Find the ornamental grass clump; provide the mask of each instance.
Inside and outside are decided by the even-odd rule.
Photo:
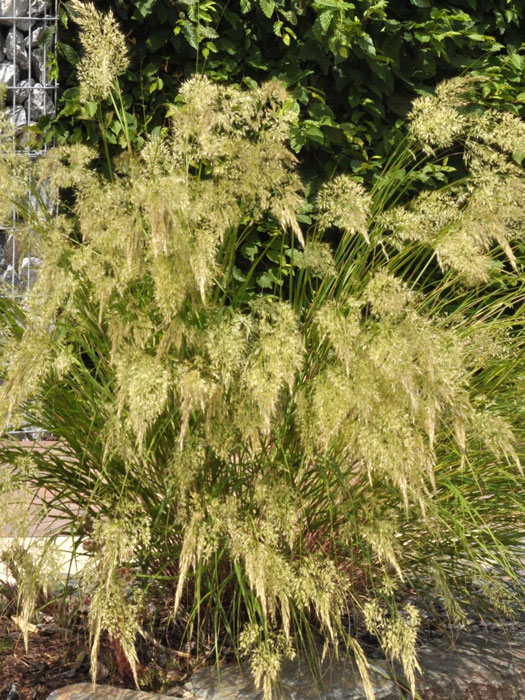
[[[67,520],[57,523],[56,534],[67,529],[89,554],[82,582],[89,594],[93,679],[102,635],[106,633],[140,685],[137,637],[155,632],[147,612],[153,599],[182,644],[194,641],[198,651],[210,644],[218,659],[224,646],[249,657],[255,680],[270,698],[284,659],[322,647],[336,655],[342,642],[355,654],[369,697],[373,695],[355,625],[364,624],[391,658],[401,660],[412,691],[416,683],[418,604],[430,606],[438,595],[450,616],[461,617],[466,598],[480,606],[487,600],[508,612],[520,601],[512,554],[523,525],[523,483],[521,475],[523,365],[520,248],[523,174],[512,159],[514,138],[496,140],[497,116],[470,112],[455,82],[445,107],[458,112],[457,131],[444,137],[436,126],[423,133],[425,103],[415,102],[412,137],[370,193],[343,173],[321,187],[311,228],[300,227],[303,188],[286,138],[296,115],[288,95],[277,81],[244,91],[197,76],[185,82],[170,110],[170,128],[152,135],[139,153],[130,148],[106,164],[94,147],[77,144],[55,148],[37,162],[6,156],[0,163],[1,187],[25,220],[24,236],[43,261],[37,282],[21,307],[3,298],[0,421],[4,432],[25,421],[51,432],[58,440],[51,450],[35,453],[25,480],[30,488],[47,487],[50,505]],[[465,175],[441,191],[421,189],[428,148],[463,148]],[[45,187],[53,206],[32,209],[24,197],[28,186]],[[103,22],[94,6],[86,5],[78,17],[89,28]],[[11,463],[23,448],[3,441],[1,461]],[[512,118],[507,127],[520,134],[523,126]],[[493,158],[500,170],[486,171]],[[495,200],[483,199],[489,185]],[[115,83],[110,100],[118,106]]]

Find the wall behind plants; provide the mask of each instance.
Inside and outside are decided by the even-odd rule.
[[[461,0],[433,3],[429,0],[407,0],[401,3],[384,0],[244,0],[234,3],[229,0],[102,0],[95,5],[102,11],[112,7],[131,45],[132,67],[121,83],[130,126],[140,134],[164,124],[165,103],[172,100],[182,79],[199,70],[215,80],[252,86],[274,76],[282,80],[291,91],[299,118],[293,129],[291,145],[304,164],[330,175],[335,169],[349,171],[368,181],[373,180],[393,144],[398,141],[410,103],[419,94],[430,92],[439,81],[473,68],[492,79],[478,89],[477,100],[521,112],[525,104],[525,50],[520,29],[525,12],[522,0]],[[99,132],[94,105],[79,106],[74,74],[79,49],[69,2],[62,3],[59,54],[61,82],[63,89],[62,111],[55,131],[59,142],[98,141]],[[105,116],[115,145],[122,137],[120,126],[109,109]]]

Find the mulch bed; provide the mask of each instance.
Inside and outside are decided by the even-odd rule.
[[[25,650],[21,632],[12,620],[3,618],[0,622],[0,698],[14,700],[44,700],[53,690],[70,684],[90,681],[89,668],[89,658],[86,640],[82,633],[75,631],[65,631],[52,622],[38,626],[38,631],[30,633],[28,651]],[[124,687],[133,687],[133,683],[128,683],[114,672],[110,664],[106,664],[102,661],[99,666],[99,676],[101,682]]]
[[[12,700],[16,700],[16,693],[21,700],[42,700],[53,690],[69,683],[89,681],[88,669],[84,667],[82,651],[85,643],[71,635],[66,636],[54,623],[41,627],[38,632],[30,633],[28,652],[25,651],[22,635],[17,626],[10,619],[0,621],[0,697],[5,698],[8,694]]]
[[[35,625],[36,629],[30,633],[27,652],[24,646],[22,633],[11,617],[4,615],[0,620],[0,700],[44,700],[53,690],[72,684],[91,681],[89,643],[84,620],[65,629],[56,624],[52,616],[46,616],[48,621]],[[189,677],[194,669],[209,661],[206,654],[200,661],[191,653],[174,651],[156,642],[148,643],[141,639],[138,646],[139,666],[139,678],[142,690],[157,692],[173,691],[169,694],[178,695],[177,690]],[[98,661],[97,683],[132,689],[136,687],[119,647],[103,636]]]

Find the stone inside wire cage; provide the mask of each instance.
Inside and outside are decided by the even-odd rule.
[[[57,80],[51,77],[48,62],[49,55],[56,49],[57,0],[0,0],[0,81],[5,87],[5,107],[16,128],[16,142],[11,146],[36,158],[45,150],[32,150],[29,137],[31,128],[44,116],[52,118],[56,115],[57,93]],[[0,229],[0,293],[21,296],[34,284],[41,260],[17,241],[17,219],[14,213],[11,225]]]

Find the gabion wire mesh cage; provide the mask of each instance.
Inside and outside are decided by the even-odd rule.
[[[57,0],[0,0],[0,82],[5,85],[5,107],[16,128],[15,142],[12,147],[36,158],[48,149],[45,145],[39,150],[32,150],[28,129],[44,116],[55,117],[58,85],[56,78],[51,77],[48,62],[48,53],[56,49],[57,9]],[[14,213],[9,227],[0,228],[0,294],[21,297],[35,282],[41,260],[17,242],[17,217]]]

